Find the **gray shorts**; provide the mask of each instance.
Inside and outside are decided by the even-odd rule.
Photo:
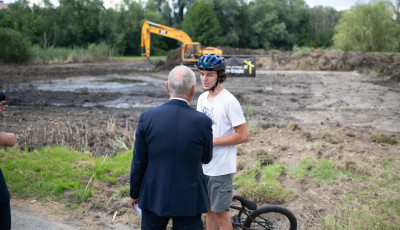
[[[206,176],[206,180],[209,199],[209,204],[211,211],[219,213],[222,212],[229,211],[232,200],[233,184],[232,182],[233,178],[233,174],[228,174],[220,176]]]

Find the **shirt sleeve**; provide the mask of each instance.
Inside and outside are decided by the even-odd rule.
[[[239,102],[236,98],[231,99],[233,100],[229,100],[229,103],[227,103],[228,108],[228,117],[231,122],[232,126],[232,127],[236,127],[245,123],[246,123],[242,108]]]

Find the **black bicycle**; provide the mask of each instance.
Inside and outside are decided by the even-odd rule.
[[[257,207],[257,204],[253,201],[248,200],[243,197],[239,196],[234,196],[233,201],[230,207],[231,211],[236,210],[232,217],[231,216],[233,227],[234,229],[257,230],[261,229],[276,230],[297,230],[297,220],[295,216],[291,211],[284,207],[276,205],[268,205],[260,207]],[[240,206],[236,205],[239,201]]]

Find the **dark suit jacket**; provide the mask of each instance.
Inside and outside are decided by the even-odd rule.
[[[141,114],[137,128],[130,177],[130,196],[134,199],[139,198],[139,207],[153,212],[160,216],[194,216],[208,211],[208,201],[204,175],[201,164],[211,162],[212,156],[212,122],[210,118],[192,108],[184,101],[173,99],[164,104],[148,110]]]

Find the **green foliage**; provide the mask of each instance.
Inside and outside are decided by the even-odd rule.
[[[346,51],[362,51],[371,52],[375,51],[382,52],[392,52],[399,48],[400,32],[400,24],[395,22],[394,15],[395,13],[390,6],[389,1],[373,1],[368,4],[360,4],[358,5],[348,12],[346,12],[340,20],[336,28],[337,33],[334,37],[334,45],[339,48]]]
[[[219,22],[220,26],[223,43],[225,45],[237,47],[240,45],[240,38],[243,34],[247,33],[245,26],[245,16],[246,4],[239,0],[206,0],[207,3],[212,7]]]
[[[283,202],[292,196],[292,192],[289,190],[283,188],[278,180],[279,175],[284,171],[283,165],[279,164],[273,165],[263,165],[258,162],[250,162],[251,165],[247,165],[245,169],[235,174],[234,179],[235,190],[240,194],[245,195],[248,199],[253,200],[260,202],[271,201],[279,203]]]
[[[380,143],[384,143],[394,145],[399,144],[400,142],[399,136],[391,136],[381,133],[378,133],[371,135],[370,139],[375,142]]]
[[[35,62],[40,63],[65,63],[78,62],[78,63],[103,60],[108,60],[109,56],[110,48],[104,43],[98,44],[100,45],[92,44],[89,45],[88,49],[78,48],[68,49],[70,48],[54,48],[42,49],[37,45],[33,47],[32,51]]]
[[[293,47],[293,51],[298,52],[299,52],[302,57],[307,55],[310,54],[311,50],[309,47],[300,47],[296,45]]]
[[[190,35],[193,40],[211,46],[226,45],[234,47],[291,50],[294,46],[331,47],[333,42],[332,38],[335,32],[334,28],[337,23],[341,13],[329,7],[315,7],[311,9],[306,5],[304,0],[283,1],[279,0],[254,0],[250,1],[238,0],[175,0],[171,1],[159,0],[138,1],[126,0],[122,1],[118,9],[105,8],[102,0],[60,0],[58,6],[52,5],[50,1],[44,1],[40,5],[30,4],[28,0],[21,0],[10,4],[7,10],[0,11],[0,27],[10,28],[21,33],[24,38],[34,45],[46,50],[52,48],[66,48],[87,47],[91,44],[106,44],[113,55],[120,55],[137,56],[141,54],[141,28],[144,21],[148,20],[178,29],[182,29]],[[374,1],[366,6],[374,6],[370,9],[364,10],[364,5],[360,5],[346,14],[358,14],[353,17],[343,16],[341,25],[337,27],[338,34],[335,38],[335,46],[345,50],[382,51],[400,51],[399,30],[400,25],[399,21],[400,9],[398,3],[392,7],[389,2],[381,1]],[[151,45],[151,55],[160,56],[165,56],[172,50],[181,46],[178,41],[161,36],[152,36]],[[73,61],[81,59],[92,60],[92,56],[85,54],[84,59],[73,55],[68,58]]]
[[[341,13],[335,10],[334,8],[330,7],[317,6],[311,9],[311,16],[310,22],[312,23],[311,42],[311,46],[317,48],[315,47],[320,47],[327,48],[333,46],[333,38],[335,30],[334,29],[338,22],[340,17]]]
[[[328,182],[328,183],[332,182],[341,174],[340,170],[335,169],[335,165],[334,162],[328,161],[323,159],[310,171],[309,175],[313,178],[318,182]]]
[[[266,49],[277,48],[289,50],[296,44],[302,46],[308,43],[307,41],[311,30],[311,26],[309,22],[309,10],[303,0],[286,1],[274,0],[256,0],[250,2],[246,10],[246,23],[245,28],[248,28],[244,35],[246,44],[243,44],[247,47],[252,48],[262,48]]]
[[[301,163],[297,164],[293,167],[288,170],[291,175],[298,180],[303,180],[309,171],[313,168],[314,164],[314,163],[307,158],[303,158],[300,162]]]
[[[109,54],[111,51],[107,44],[106,44],[103,42],[99,44],[93,44],[93,43],[89,45],[88,50],[89,54],[92,56],[93,60],[99,61],[100,60],[108,60]]]
[[[39,150],[34,150],[33,152],[21,151],[16,148],[0,149],[0,165],[7,180],[8,189],[12,195],[18,198],[31,197],[38,199],[48,199],[63,200],[68,203],[78,204],[84,202],[94,194],[94,192],[91,186],[94,180],[99,180],[114,183],[119,176],[128,172],[130,168],[132,154],[131,151],[117,154],[115,157],[101,157],[95,158],[86,152],[84,153],[61,147],[44,147]]]
[[[256,0],[250,3],[246,11],[248,26],[247,28],[249,28],[248,32],[245,36],[248,43],[248,47],[253,48],[262,48],[267,49],[276,48],[274,42],[279,40],[284,39],[287,34],[286,27],[285,23],[281,22],[279,19],[277,6],[273,0],[266,1],[260,0]],[[293,44],[295,42],[290,42]]]
[[[124,186],[126,187],[122,187],[119,189],[119,193],[121,197],[129,197],[130,195],[130,186]]]
[[[17,31],[11,29],[5,28],[0,28],[0,61],[7,63],[21,63],[29,61],[32,55],[30,49],[30,45],[28,41]]]
[[[182,29],[191,37],[193,41],[198,41],[204,45],[211,46],[216,46],[221,44],[220,33],[221,32],[219,23],[212,8],[204,1],[196,1],[188,10],[182,23]]]

